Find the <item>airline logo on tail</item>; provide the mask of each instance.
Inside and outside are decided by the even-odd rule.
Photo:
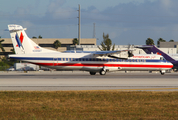
[[[157,52],[158,55],[163,55],[161,53]]]
[[[34,46],[35,49],[40,49],[39,46]]]
[[[19,39],[19,37],[17,33],[16,32],[15,38],[17,43],[16,47],[20,47],[18,48],[22,47],[23,48],[22,44],[24,36],[23,37],[22,31]]]

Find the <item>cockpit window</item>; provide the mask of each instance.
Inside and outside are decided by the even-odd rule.
[[[160,60],[167,60],[163,57],[160,57]]]

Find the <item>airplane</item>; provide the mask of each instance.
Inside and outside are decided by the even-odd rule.
[[[31,40],[27,35],[25,31],[26,29],[19,25],[11,24],[8,27],[12,41],[14,49],[16,54],[10,55],[8,56],[12,59],[21,60],[19,61],[24,61],[38,65],[60,70],[73,70],[88,71],[91,75],[95,75],[96,73],[100,73],[100,75],[105,75],[107,71],[108,72],[117,71],[160,71],[162,75],[163,74],[164,74],[166,70],[170,69],[174,66],[169,62],[162,58],[164,57],[160,55],[133,55],[132,50],[126,49],[128,50],[106,51],[72,51],[60,52],[46,49],[41,47]]]
[[[155,54],[159,54],[163,56],[166,60],[170,62],[174,65],[173,68],[174,69],[178,69],[178,57],[177,59],[178,55],[178,54],[167,54],[162,51],[153,45],[143,45],[141,46],[136,46],[134,47],[142,49],[148,54],[153,54],[151,53]]]

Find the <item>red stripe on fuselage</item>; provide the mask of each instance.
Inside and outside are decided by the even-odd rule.
[[[103,66],[112,67],[137,67],[141,68],[145,67],[152,68],[171,68],[174,66],[172,65],[149,65],[137,64],[139,65],[135,64],[89,64],[75,63],[34,63],[36,64],[44,66],[78,66],[93,67],[105,67]]]

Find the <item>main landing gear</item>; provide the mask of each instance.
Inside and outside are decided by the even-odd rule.
[[[98,73],[100,73],[100,75],[105,75],[106,73],[106,71],[102,70]]]
[[[96,72],[90,72],[90,75],[96,75]]]
[[[105,75],[106,73],[106,71],[102,70],[98,73],[100,73],[100,75]],[[96,72],[90,72],[90,75],[96,75]]]

